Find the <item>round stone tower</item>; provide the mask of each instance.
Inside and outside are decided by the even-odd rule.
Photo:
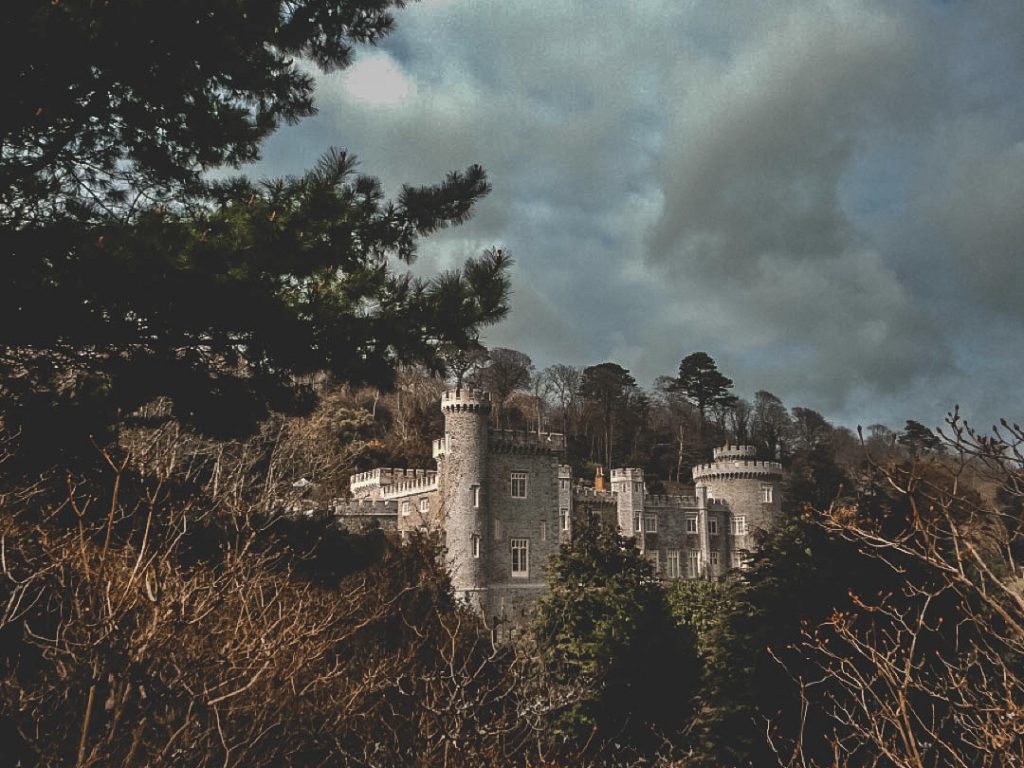
[[[781,495],[782,467],[779,462],[756,459],[756,448],[752,446],[735,446],[727,445],[713,450],[713,462],[693,467],[693,477],[699,497],[703,490],[707,497],[726,502],[729,508],[731,533],[738,537],[750,536],[756,529],[770,530],[781,514]],[[749,541],[737,543],[744,548],[749,548]]]
[[[491,405],[488,392],[480,390],[463,388],[445,392],[440,403],[445,422],[445,435],[438,454],[438,487],[446,536],[446,555],[456,597],[467,600],[479,609],[485,604],[488,539],[494,532],[488,530],[487,469],[487,449],[488,421]]]

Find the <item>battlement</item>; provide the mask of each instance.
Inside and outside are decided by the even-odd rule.
[[[696,509],[698,505],[698,501],[695,496],[668,494],[649,494],[644,497],[645,506],[664,508],[675,508]]]
[[[782,464],[774,461],[743,459],[738,458],[729,460],[718,460],[714,462],[695,466],[692,471],[694,481],[715,477],[762,477],[766,479],[781,479],[782,473]]]
[[[558,468],[558,477],[561,479],[568,479],[572,477],[572,469],[570,465],[564,464],[560,464]]]
[[[471,388],[458,389],[445,391],[442,396],[441,407],[443,412],[463,411],[488,412],[491,406],[490,395],[486,390]]]
[[[712,449],[714,461],[733,459],[753,459],[757,453],[757,447],[749,445],[726,445]]]
[[[397,480],[382,490],[382,498],[391,499],[414,494],[437,490],[437,473],[432,471],[421,475],[420,474]],[[424,470],[415,470],[419,473]]]
[[[641,468],[618,468],[611,470],[610,478],[612,483],[621,482],[644,482],[644,470]]]
[[[540,433],[524,430],[490,429],[488,435],[489,448],[498,452],[511,453],[529,453],[562,452],[565,448],[565,436],[559,433]]]
[[[340,500],[333,502],[330,508],[335,516],[397,516],[398,508],[395,500],[368,499],[359,499],[357,500]]]
[[[613,492],[605,490],[598,490],[585,486],[578,486],[573,489],[573,498],[576,499],[591,501],[605,501],[609,503],[616,503],[617,498],[617,494]]]
[[[395,468],[377,468],[350,476],[349,489],[353,494],[364,493],[370,490],[380,489],[385,493],[389,493],[393,490],[390,486],[424,480],[428,480],[432,483],[436,482],[436,472],[432,470]]]

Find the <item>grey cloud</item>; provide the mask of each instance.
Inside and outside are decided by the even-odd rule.
[[[488,333],[489,343],[522,348],[541,366],[561,361],[584,364],[615,358],[644,382],[676,369],[681,355],[702,348],[714,355],[747,395],[762,387],[846,421],[934,420],[954,399],[973,398],[977,413],[1019,407],[999,386],[1024,376],[1024,362],[991,343],[985,327],[999,321],[1010,339],[1021,324],[1020,302],[1009,305],[1024,276],[1019,255],[1024,105],[1024,18],[1015,0],[974,4],[889,4],[872,0],[641,2],[530,0],[513,4],[480,0],[427,1],[411,5],[398,16],[398,31],[376,55],[389,55],[412,85],[404,101],[368,107],[345,89],[344,74],[320,77],[319,116],[281,134],[269,145],[260,173],[299,172],[330,144],[348,147],[395,192],[401,182],[426,183],[475,161],[486,166],[495,188],[468,225],[432,237],[415,269],[427,274],[497,243],[515,256],[513,315]]]

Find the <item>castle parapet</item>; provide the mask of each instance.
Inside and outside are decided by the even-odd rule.
[[[617,498],[616,494],[610,491],[603,491],[584,486],[582,487],[577,487],[573,489],[573,495],[574,499],[593,501],[605,501],[609,503],[615,503]]]
[[[371,499],[355,499],[351,500],[337,500],[332,503],[331,510],[335,515],[356,514],[362,515],[383,514],[397,514],[397,504],[394,500]]]
[[[648,494],[644,497],[645,505],[648,506],[662,508],[683,508],[687,509],[696,508],[698,504],[697,498],[694,496],[671,494]]]
[[[711,463],[698,465],[693,468],[693,477],[695,481],[717,477],[767,478],[776,479],[781,479],[783,470],[780,462],[737,458],[718,460]]]
[[[490,410],[491,405],[489,392],[483,389],[469,388],[464,388],[445,391],[442,396],[441,408],[443,412],[456,411],[473,411],[486,412]]]
[[[402,486],[407,489],[412,484],[420,485],[425,484],[436,484],[436,472],[432,470],[395,468],[377,468],[350,476],[350,492],[355,496],[364,496],[368,493],[376,491],[378,496],[391,495],[399,490],[397,486]]]
[[[435,490],[437,489],[437,476],[435,471],[414,470],[416,474],[408,475],[402,479],[397,479],[391,484],[382,490],[382,497],[388,499]],[[413,470],[409,470],[411,474]]]
[[[727,445],[713,448],[713,458],[715,461],[731,459],[752,459],[756,458],[757,452],[757,447],[750,445]]]
[[[488,432],[488,442],[491,449],[501,452],[514,453],[520,452],[525,453],[550,452],[557,453],[565,451],[565,436],[560,433],[539,433],[525,430],[493,429]]]
[[[387,501],[379,499],[358,499],[360,500],[337,501],[331,506],[331,510],[339,527],[355,532],[365,530],[369,527],[377,527],[384,530],[396,530],[398,522],[398,507],[396,501]]]

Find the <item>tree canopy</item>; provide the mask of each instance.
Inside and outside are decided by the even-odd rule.
[[[329,70],[349,65],[354,44],[381,40],[392,28],[391,0],[335,0],[160,3],[148,0],[112,4],[69,1],[43,4],[16,3],[1,30],[12,86],[0,124],[0,250],[6,258],[8,278],[0,289],[0,393],[8,423],[51,440],[53,433],[95,435],[145,401],[164,395],[173,399],[175,417],[218,435],[246,431],[269,410],[301,410],[311,402],[307,377],[325,371],[343,380],[389,385],[396,365],[417,361],[440,370],[439,347],[469,345],[482,327],[508,312],[507,253],[494,249],[432,279],[413,279],[400,265],[415,260],[418,238],[463,221],[489,188],[484,170],[474,164],[431,186],[404,186],[391,201],[375,178],[357,173],[353,155],[333,149],[303,176],[254,182],[245,178],[210,180],[208,170],[254,160],[262,140],[279,125],[313,113],[313,76],[296,63],[299,56]]]
[[[695,352],[681,360],[675,387],[697,408],[701,418],[699,424],[702,429],[704,417],[710,407],[721,406],[730,407],[737,399],[730,391],[733,385],[733,381],[720,372],[714,360],[706,352]]]
[[[698,663],[692,634],[677,625],[650,563],[619,533],[596,520],[583,520],[569,543],[550,562],[549,592],[539,601],[534,631],[543,659],[560,685],[577,689],[578,695],[568,697],[572,703],[559,713],[552,728],[572,747],[588,743],[608,749],[614,740],[646,752],[655,750],[687,720],[686,703],[696,681]]]

